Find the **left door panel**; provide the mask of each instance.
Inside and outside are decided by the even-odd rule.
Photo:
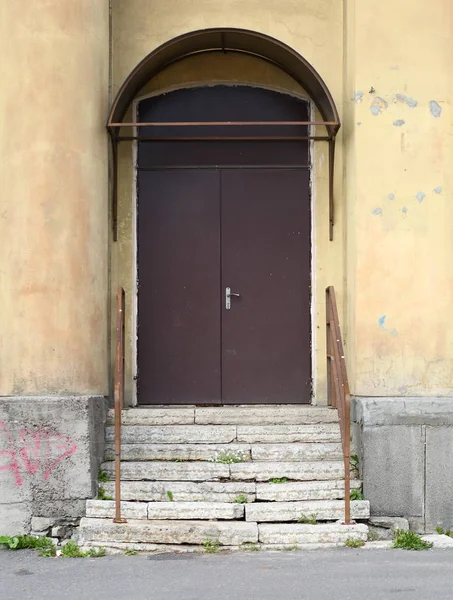
[[[220,179],[218,171],[189,170],[138,171],[138,180],[138,404],[220,404],[221,400],[220,251]]]

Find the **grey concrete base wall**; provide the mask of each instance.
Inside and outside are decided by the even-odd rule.
[[[32,531],[32,520],[37,523],[39,517],[47,518],[51,524],[82,517],[85,510],[85,499],[94,497],[97,492],[97,482],[98,468],[103,456],[104,427],[106,418],[106,401],[104,397],[67,396],[63,397],[0,397],[0,535],[12,535]]]
[[[453,398],[356,398],[352,402],[352,420],[359,456],[364,495],[370,502],[372,515],[408,517],[412,530],[433,532],[437,526],[447,529],[453,529]]]

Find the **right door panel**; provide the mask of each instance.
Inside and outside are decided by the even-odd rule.
[[[311,399],[311,334],[310,301],[311,237],[309,181],[309,172],[304,170],[252,169],[221,172],[222,287],[223,291],[222,324],[222,403],[309,403]],[[225,287],[241,296],[231,298],[231,308],[227,310],[225,304]]]

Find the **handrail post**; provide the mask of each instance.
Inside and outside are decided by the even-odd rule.
[[[117,293],[117,314],[116,337],[116,354],[115,373],[114,396],[114,413],[115,435],[114,451],[115,461],[115,512],[114,523],[123,523],[128,522],[121,515],[121,429],[122,411],[124,403],[124,326],[125,296],[123,288],[119,287]]]
[[[345,517],[344,524],[348,525],[352,523],[351,519],[350,480],[350,397],[345,358],[343,348],[334,288],[330,285],[326,290],[326,339],[328,402],[331,407],[337,409],[339,418],[344,465],[344,511]]]

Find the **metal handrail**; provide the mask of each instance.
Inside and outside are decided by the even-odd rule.
[[[123,288],[119,287],[117,293],[117,298],[116,341],[116,355],[115,372],[114,395],[114,413],[115,435],[114,449],[115,463],[115,516],[113,521],[116,523],[125,523],[126,519],[122,518],[121,513],[121,441],[122,411],[124,404],[124,349],[125,345],[124,341],[125,335],[125,293]]]
[[[345,483],[344,487],[345,503],[345,524],[351,524],[350,499],[350,394],[344,353],[334,287],[330,285],[326,290],[326,323],[327,345],[327,372],[328,394],[328,404],[337,409],[339,417],[344,465],[344,475]]]

